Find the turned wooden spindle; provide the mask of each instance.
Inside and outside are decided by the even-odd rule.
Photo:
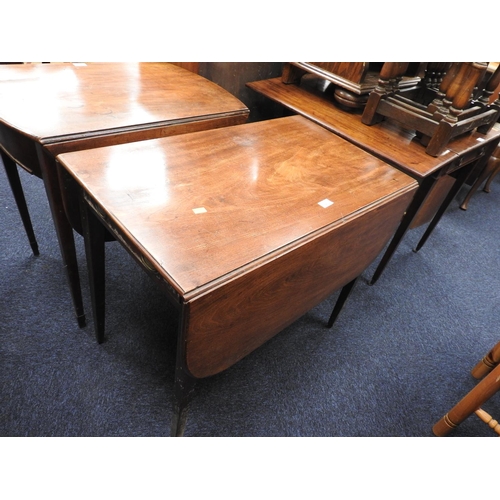
[[[397,92],[399,82],[406,71],[409,64],[408,62],[385,62],[382,67],[380,72],[378,81],[375,89],[371,92],[362,116],[362,122],[367,125],[372,125],[381,120],[381,116],[377,115],[376,110],[382,98],[392,95]]]
[[[456,77],[454,78],[446,95],[446,99],[452,102],[444,119],[450,123],[454,123],[458,121],[458,117],[468,104],[471,98],[474,89],[484,74],[487,68],[487,63],[472,62],[474,63],[462,63],[461,67]]]
[[[492,348],[472,370],[471,373],[474,378],[480,379],[487,375],[494,367],[500,363],[500,341]]]
[[[393,62],[386,62],[382,67],[379,76],[377,87],[381,86],[381,88],[387,91],[392,92],[397,90],[397,82],[399,82],[406,71],[408,67],[409,63]]]
[[[446,75],[452,64],[448,62],[430,62],[427,66],[424,81],[426,87],[431,88],[439,88],[442,82],[445,75]]]
[[[497,88],[500,84],[500,63],[497,68],[490,77],[481,95],[477,101],[481,104],[486,105],[490,104],[491,97]]]
[[[479,409],[475,411],[475,414],[494,431],[500,436],[500,425],[497,420],[496,420],[489,414],[485,411],[483,409],[479,408]]]
[[[432,113],[438,112],[444,116],[447,112],[448,107],[451,105],[451,102],[446,101],[446,95],[450,88],[451,84],[454,80],[462,64],[457,62],[451,64],[443,78],[436,96],[428,108],[428,111]]]
[[[445,436],[467,418],[478,410],[487,401],[496,393],[500,390],[500,364],[497,364],[480,382],[445,415],[433,426],[433,433],[438,436]]]

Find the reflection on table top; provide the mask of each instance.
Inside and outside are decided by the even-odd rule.
[[[483,147],[485,141],[497,140],[500,135],[500,126],[496,125],[486,136],[475,132],[456,139],[449,144],[447,150],[437,157],[428,155],[416,136],[414,131],[405,129],[389,120],[370,126],[364,125],[361,121],[361,111],[346,111],[341,109],[329,98],[310,81],[308,85],[299,86],[292,84],[283,84],[280,77],[271,79],[248,83],[249,87],[299,114],[303,115],[362,148],[418,179],[431,175],[475,149]]]
[[[184,118],[193,119],[193,108],[201,116],[219,115],[223,113],[249,113],[244,104],[222,88],[198,75],[174,65],[166,63],[60,63],[50,64],[0,65],[0,121],[44,143],[72,136],[98,134],[105,130],[116,130],[175,120],[181,123]]]
[[[276,252],[284,252],[300,240],[332,224],[341,225],[380,200],[389,198],[417,185],[411,178],[303,117],[297,116],[173,137],[60,155],[58,159],[118,226],[134,240],[137,247],[141,247],[165,278],[182,294],[191,293],[224,276],[242,272]]]

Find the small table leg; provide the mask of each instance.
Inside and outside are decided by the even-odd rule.
[[[474,165],[472,163],[471,165],[463,168],[458,172],[460,172],[443,202],[440,206],[419,242],[413,252],[418,252],[423,246],[440,220],[442,216],[465,182]]]
[[[171,422],[171,426],[170,437],[183,437],[188,413],[189,405],[194,393],[196,383],[196,379],[189,375],[177,355],[177,362],[174,387],[174,397],[175,399],[173,416]]]
[[[193,396],[197,379],[190,375],[185,364],[186,354],[186,345],[184,332],[188,321],[188,308],[184,303],[181,308],[178,332],[174,389],[174,411],[171,423],[171,428],[170,437],[182,437],[184,433],[188,411],[188,406]]]
[[[176,369],[175,385],[174,390],[175,395],[174,412],[171,424],[171,437],[181,437],[183,436],[186,424],[189,404],[192,398],[195,386],[195,379],[183,373],[179,373]]]
[[[59,244],[64,267],[66,271],[74,307],[78,323],[80,327],[85,326],[85,319],[76,252],[73,230],[65,214],[58,176],[56,160],[41,146],[37,145],[38,157],[49,204]]]
[[[0,153],[5,169],[23,224],[31,247],[34,255],[38,257],[39,253],[38,246],[32,225],[20,179],[16,164],[10,157],[0,150]]]
[[[419,187],[406,212],[377,268],[369,284],[370,285],[374,285],[381,275],[385,268],[411,224],[415,216],[430,192],[437,179],[433,177],[430,177],[423,180]]]
[[[338,298],[331,315],[327,324],[328,328],[332,327],[334,323],[342,309],[347,299],[352,291],[355,284],[358,278],[356,278],[343,287]]]
[[[105,238],[106,230],[92,210],[84,199],[83,193],[80,193],[80,208],[88,272],[92,309],[96,339],[98,343],[102,343],[104,339],[105,323]]]

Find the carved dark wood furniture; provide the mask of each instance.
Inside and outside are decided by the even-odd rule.
[[[79,210],[70,193],[62,186],[55,167],[55,156],[60,153],[148,139],[242,123],[246,121],[249,111],[243,103],[220,87],[192,72],[166,63],[76,64],[58,64],[0,65],[0,148],[16,163],[43,180],[52,214],[77,318],[80,325],[85,323],[72,227],[62,206],[66,204],[70,220],[80,220],[71,210]]]
[[[349,108],[363,108],[366,104],[369,94],[376,88],[382,63],[356,62],[291,62],[284,65],[282,77],[282,82],[288,84],[300,84],[301,78],[305,75],[314,75],[332,84],[334,88],[333,98],[340,104]],[[414,70],[402,76],[400,86],[403,91],[410,89],[419,84],[423,72],[419,63]]]
[[[401,92],[399,82],[410,63],[384,63],[380,73],[380,78],[376,87],[370,95],[362,116],[362,122],[368,125],[372,125],[386,118],[394,119],[410,130],[416,130],[427,153],[433,156],[439,156],[453,139],[476,128],[479,133],[487,133],[498,119],[500,108],[489,104],[487,96],[474,100],[474,89],[479,85],[487,71],[488,63],[453,63],[444,77],[434,100],[427,106],[405,96]],[[500,68],[491,77],[491,82],[487,83],[485,93],[492,93],[498,84],[500,73]]]
[[[102,341],[104,334],[104,227],[111,231],[135,259],[165,290],[167,297],[178,306],[180,314],[175,388],[177,404],[171,434],[182,434],[186,406],[195,380],[221,372],[251,352],[341,287],[355,280],[378,254],[392,234],[417,187],[413,179],[303,117],[294,116],[156,140],[59,155],[58,160],[84,189],[85,236],[97,338]],[[111,179],[129,164],[141,164],[150,177],[132,169],[126,186],[114,186]]]
[[[500,341],[488,353],[472,370],[472,376],[480,381],[474,388],[434,425],[433,430],[434,434],[438,436],[444,436],[454,429],[467,418],[474,413],[484,422],[490,426],[496,433],[500,435],[500,424],[491,415],[481,408],[492,396],[500,390]]]
[[[473,168],[482,168],[500,141],[500,128],[497,124],[486,134],[474,132],[455,139],[441,155],[434,157],[426,153],[415,132],[402,127],[396,122],[385,120],[371,126],[363,125],[360,111],[347,112],[325,97],[316,85],[304,86],[283,84],[280,78],[248,83],[249,87],[283,106],[287,110],[304,116],[416,179],[420,186],[393,238],[387,248],[371,280],[371,285],[377,281],[408,229],[428,224],[427,228],[415,250],[420,250]]]

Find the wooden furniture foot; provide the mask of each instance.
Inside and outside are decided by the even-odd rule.
[[[175,399],[173,416],[171,422],[171,428],[170,437],[182,437],[184,433],[188,411],[188,406],[193,396],[197,380],[188,373],[184,363],[185,349],[184,342],[179,340],[177,348],[177,356],[174,389],[174,395]],[[182,329],[184,314],[181,314],[181,319],[179,328]]]

